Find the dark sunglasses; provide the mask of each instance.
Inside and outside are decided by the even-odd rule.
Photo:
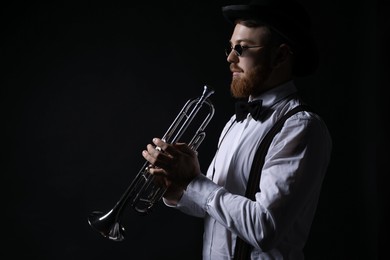
[[[238,56],[241,56],[244,51],[251,48],[265,47],[263,46],[258,45],[254,46],[250,46],[240,45],[238,44],[234,45],[234,47],[229,44],[225,49],[225,53],[228,57],[233,49],[234,53]]]

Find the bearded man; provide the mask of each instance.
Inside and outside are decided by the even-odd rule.
[[[192,151],[187,144],[179,143],[169,144],[158,138],[153,138],[153,144],[148,144],[142,155],[155,167],[150,167],[150,173],[161,176],[166,179],[167,191],[164,196],[164,204],[193,216],[204,218],[203,260],[242,259],[304,259],[303,249],[315,214],[322,184],[330,159],[332,143],[328,129],[322,119],[303,102],[295,85],[294,78],[312,74],[318,66],[318,54],[314,43],[310,35],[310,19],[304,8],[296,2],[289,0],[256,0],[247,5],[230,5],[222,8],[224,16],[235,26],[226,51],[227,58],[232,74],[231,93],[237,99],[236,112],[226,124],[221,133],[215,155],[206,174],[202,174],[196,152]]]

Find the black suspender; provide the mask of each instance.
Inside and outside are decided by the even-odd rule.
[[[255,194],[260,191],[260,184],[261,171],[263,167],[266,154],[267,154],[269,147],[274,137],[281,129],[287,119],[294,114],[300,111],[311,111],[310,107],[306,105],[299,105],[289,111],[275,123],[275,124],[268,132],[262,141],[257,150],[253,161],[247,185],[245,196],[246,197],[252,200],[255,200]],[[250,255],[252,250],[252,246],[247,243],[243,240],[237,236],[235,249],[234,256],[234,260],[246,260],[250,259]]]

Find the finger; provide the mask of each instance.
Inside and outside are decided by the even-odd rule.
[[[176,148],[169,144],[163,141],[163,140],[158,138],[154,138],[153,141],[153,143],[163,151],[164,151],[166,155],[170,156],[172,158],[176,156],[180,155],[180,153]]]
[[[157,176],[165,176],[167,175],[164,169],[161,168],[149,167],[148,170],[149,173]]]
[[[147,151],[144,151],[143,155],[145,159],[146,159],[152,164],[156,166],[164,169],[167,170],[171,168],[172,161],[172,157],[163,152],[162,152],[157,149],[153,145],[149,144],[147,146]]]
[[[142,152],[142,156],[153,165],[154,165],[154,164],[156,160],[157,159],[153,157],[147,150],[143,150]]]
[[[168,146],[168,143],[164,142],[162,139],[158,138],[153,138],[152,142],[159,148],[157,149],[160,149],[164,151],[165,151]]]
[[[148,152],[150,156],[156,159],[159,155],[161,152],[152,145],[150,144],[148,144],[146,148],[147,148],[147,152]]]

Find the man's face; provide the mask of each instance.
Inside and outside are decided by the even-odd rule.
[[[271,49],[266,46],[268,34],[267,28],[263,27],[257,27],[253,28],[247,27],[241,24],[237,24],[231,36],[231,46],[240,45],[244,47],[240,56],[239,57],[235,51],[231,51],[226,60],[230,63],[230,69],[232,73],[231,93],[236,98],[246,98],[251,95],[256,96],[270,87],[266,84],[272,72],[271,61]],[[246,48],[252,46],[262,46],[260,47]]]

